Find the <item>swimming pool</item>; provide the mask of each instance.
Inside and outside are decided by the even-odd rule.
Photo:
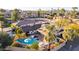
[[[28,37],[30,38],[19,39],[15,41],[23,44],[29,44],[30,45],[34,43],[34,42],[38,42],[38,38]]]

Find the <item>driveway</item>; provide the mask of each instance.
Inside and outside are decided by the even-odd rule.
[[[79,37],[76,38],[72,41],[68,41],[65,46],[58,50],[59,51],[79,51]]]

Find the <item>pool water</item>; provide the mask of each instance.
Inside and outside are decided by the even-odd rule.
[[[28,37],[30,38],[19,39],[15,41],[23,44],[30,44],[30,45],[34,43],[34,42],[38,42],[38,38]]]

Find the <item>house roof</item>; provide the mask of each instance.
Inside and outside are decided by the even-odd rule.
[[[30,31],[35,30],[41,27],[41,25],[48,22],[47,19],[43,18],[27,18],[27,19],[20,21],[17,25],[21,27],[23,30],[23,31],[27,32],[25,31]]]

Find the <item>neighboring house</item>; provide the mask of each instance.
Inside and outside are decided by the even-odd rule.
[[[26,11],[21,11],[21,17],[24,18],[38,18],[38,11],[34,11],[28,10]],[[48,11],[44,11],[46,12],[40,12],[40,18],[43,17],[41,18],[48,17],[45,15],[49,13],[50,15],[50,12]]]
[[[4,12],[4,17],[6,18],[10,18],[11,16],[11,11],[10,10],[6,10],[5,14]]]
[[[21,19],[28,18],[27,12],[25,11],[21,11],[20,13]]]

